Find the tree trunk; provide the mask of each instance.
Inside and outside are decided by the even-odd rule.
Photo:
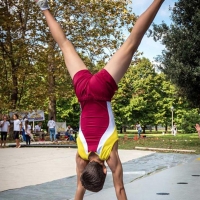
[[[49,120],[52,116],[54,119],[55,121],[56,119],[56,103],[55,88],[55,77],[51,74],[49,74],[49,103],[48,108]]]
[[[157,123],[155,126],[155,130],[157,133],[158,130]]]
[[[123,127],[124,131],[125,132],[126,132],[126,128],[128,128],[124,125]]]
[[[167,133],[167,124],[165,124],[165,133]]]
[[[145,126],[146,128],[145,124],[142,128],[142,133],[145,133]]]
[[[18,98],[18,82],[16,74],[17,70],[17,68],[13,63],[12,66],[12,78],[13,86],[11,95],[12,109],[16,109],[17,102]]]
[[[49,120],[52,116],[56,122],[56,92],[55,87],[56,89],[55,76],[55,71],[56,69],[55,64],[56,66],[55,59],[55,44],[56,44],[51,34],[49,32],[48,38],[49,37],[48,41],[49,40],[48,44],[49,48],[48,61],[48,80],[49,86],[48,84],[49,98],[48,110],[48,114]]]

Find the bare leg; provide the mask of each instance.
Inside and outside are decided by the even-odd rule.
[[[108,63],[105,67],[105,69],[109,72],[116,82],[117,84],[123,76],[127,70],[131,62],[133,55],[136,51],[145,33],[151,24],[164,0],[154,0],[152,4],[149,7],[138,19],[132,30],[131,34],[130,35],[120,49],[116,52]]]
[[[69,72],[72,79],[73,79],[73,76],[79,71],[87,68],[75,50],[74,46],[72,44],[66,37],[61,27],[52,15],[49,10],[43,10],[43,12],[46,18],[46,20],[51,32],[54,39],[58,44],[61,49],[63,53],[66,66]]]
[[[16,147],[19,148],[20,148],[20,144],[19,139],[16,139]]]

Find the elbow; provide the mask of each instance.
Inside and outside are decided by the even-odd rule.
[[[126,194],[125,189],[123,185],[122,185],[117,188],[116,189],[116,193],[118,200],[126,200],[127,198],[126,199]]]
[[[63,52],[66,51],[71,50],[69,49],[74,49],[74,48],[71,42],[67,39],[66,38],[63,42],[62,40],[62,43],[58,44],[60,48]]]
[[[137,51],[138,48],[142,40],[142,38],[140,37],[135,37],[131,36],[127,39],[128,43],[127,41],[128,47],[128,48],[131,52],[132,49],[133,52]]]
[[[123,185],[118,188],[118,193],[120,194],[124,193],[125,189]]]

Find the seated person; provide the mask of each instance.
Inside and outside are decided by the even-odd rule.
[[[35,133],[38,133],[39,135],[39,140],[43,141],[44,139],[44,132],[41,131],[42,123],[43,122],[39,122],[35,127]]]
[[[60,138],[60,133],[59,131],[56,135],[56,140],[59,140]]]
[[[66,130],[65,135],[65,136],[67,139],[66,140],[74,141],[75,140],[73,136],[73,130],[69,124]]]

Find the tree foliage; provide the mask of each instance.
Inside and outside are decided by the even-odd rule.
[[[182,96],[186,96],[189,101],[195,106],[200,107],[200,56],[200,37],[199,33],[200,27],[200,0],[187,1],[183,0],[178,0],[174,7],[170,9],[173,11],[171,16],[172,20],[172,24],[169,26],[163,22],[162,24],[158,25],[154,25],[154,29],[153,36],[155,40],[161,39],[162,44],[165,46],[165,50],[163,51],[162,55],[156,59],[163,64],[161,67],[165,74],[167,74],[168,78],[179,87],[179,92]]]
[[[0,85],[2,110],[11,110],[16,109],[20,110],[39,109],[43,109],[47,112],[49,106],[49,112],[55,112],[57,98],[58,99],[69,101],[68,95],[72,93],[73,89],[69,75],[66,70],[60,50],[53,40],[45,21],[44,16],[35,3],[28,0],[1,0],[0,5],[1,14],[0,21],[0,70],[2,73]],[[75,45],[76,49],[83,59],[90,70],[93,70],[94,63],[102,62],[105,63],[108,58],[117,50],[124,40],[123,29],[125,28],[130,31],[136,19],[135,15],[132,13],[127,1],[88,1],[84,0],[80,1],[67,1],[61,0],[59,1],[50,1],[51,11],[64,30],[66,36]]]
[[[127,72],[122,80],[120,81],[118,90],[114,97],[112,103],[117,125],[120,126],[124,126],[124,125],[132,127],[136,124],[137,120],[141,122],[143,126],[148,125],[157,125],[159,124],[166,125],[170,124],[171,117],[171,113],[170,108],[172,105],[176,106],[178,99],[175,87],[168,81],[166,80],[166,76],[162,73],[157,73],[154,67],[147,58],[143,58],[135,65],[131,66]]]
[[[200,114],[199,116],[198,111],[197,109],[194,109],[190,110],[184,114],[184,118],[183,118],[181,123],[181,127],[183,131],[183,133],[192,133],[196,132],[195,125],[196,123],[200,123]]]

